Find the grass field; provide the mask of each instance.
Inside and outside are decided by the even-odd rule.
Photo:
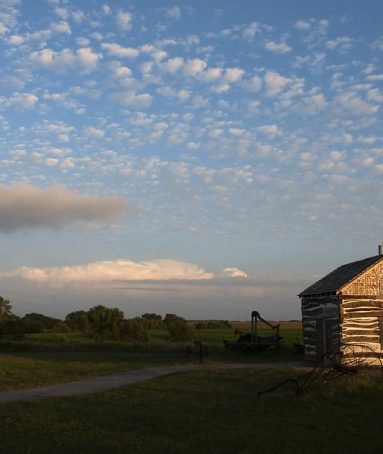
[[[234,328],[245,330],[249,327],[242,323],[232,329],[208,330],[196,330],[194,339],[205,343],[209,348],[208,368],[160,378],[97,394],[0,405],[1,454],[90,453],[183,453],[252,454],[256,452],[269,453],[380,453],[383,449],[383,439],[380,432],[383,403],[383,384],[376,387],[376,382],[353,376],[327,383],[318,381],[299,399],[290,385],[279,388],[276,392],[257,397],[257,393],[279,383],[283,379],[296,377],[306,371],[289,367],[252,369],[223,369],[213,366],[236,362],[259,362],[292,359],[292,346],[301,336],[300,324],[282,324],[281,330],[284,342],[281,352],[266,351],[256,355],[224,351],[222,341],[235,339]],[[121,343],[96,344],[76,333],[32,335],[25,342],[20,351],[8,351],[0,354],[0,390],[24,388],[74,380],[91,376],[158,365],[198,362],[198,357],[188,357],[185,353],[186,344],[170,344],[165,330],[151,332],[151,341],[145,345],[125,345]]]
[[[161,378],[94,395],[73,398],[41,400],[28,403],[0,405],[0,422],[2,430],[0,453],[106,453],[199,453],[237,454],[270,453],[379,453],[383,451],[383,439],[381,435],[381,414],[383,399],[383,390],[353,379],[334,382],[324,385],[319,383],[298,400],[290,388],[284,388],[275,393],[257,397],[257,392],[287,377],[297,376],[298,369],[276,369],[200,370]]]
[[[0,390],[20,389],[71,381],[98,375],[153,366],[168,364],[183,364],[199,361],[198,347],[193,347],[192,343],[171,343],[167,341],[167,330],[152,330],[151,335],[151,341],[147,344],[125,344],[121,342],[108,342],[100,344],[93,342],[79,333],[46,333],[29,335],[27,339],[18,342],[2,343],[6,350],[0,353]],[[293,357],[292,344],[301,332],[299,328],[287,326],[281,330],[284,341],[283,347],[279,353],[271,350],[256,354],[228,351],[224,349],[223,340],[234,340],[239,336],[234,333],[235,329],[217,329],[195,330],[194,340],[202,342],[209,347],[209,354],[206,362],[213,364],[240,362],[253,362],[298,359]],[[196,353],[191,357],[186,354],[186,345],[194,348]]]

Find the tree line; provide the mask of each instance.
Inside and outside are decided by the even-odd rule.
[[[12,312],[12,306],[9,300],[0,296],[0,339],[8,338],[17,339],[23,339],[26,334],[46,332],[56,332],[79,331],[88,337],[97,341],[114,340],[132,342],[148,342],[150,329],[167,329],[170,341],[187,341],[193,338],[193,327],[182,317],[172,314],[167,314],[163,317],[154,313],[146,313],[141,316],[129,319],[125,318],[124,314],[119,308],[109,308],[103,305],[98,305],[86,311],[82,310],[71,312],[62,320],[37,313],[30,313],[20,318]]]

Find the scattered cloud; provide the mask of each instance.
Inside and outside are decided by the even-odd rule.
[[[126,11],[122,10],[119,10],[116,18],[118,27],[123,31],[127,31],[131,30],[133,17],[131,12]]]
[[[282,42],[269,41],[265,43],[265,48],[270,51],[275,53],[282,54],[288,53],[292,51],[292,49],[286,42],[282,41]]]
[[[290,81],[291,80],[276,72],[271,71],[267,71],[264,77],[264,81],[266,85],[266,91],[267,95],[272,97],[277,95],[281,93],[285,87],[289,84]]]
[[[225,268],[223,271],[223,275],[227,277],[236,278],[247,278],[248,276],[246,273],[239,269],[234,267],[228,267],[230,268]]]
[[[34,64],[45,69],[60,72],[69,71],[73,69],[78,69],[84,72],[90,72],[95,70],[101,58],[100,54],[94,53],[90,47],[78,48],[75,52],[69,49],[64,49],[61,51],[57,51],[47,48],[40,51],[33,52],[30,57],[33,64]]]
[[[166,14],[167,17],[175,20],[179,20],[181,17],[181,10],[178,6],[174,6],[174,7],[167,9],[165,14]]]
[[[131,47],[125,47],[120,45],[116,43],[102,43],[101,46],[104,49],[111,55],[114,56],[121,58],[134,58],[138,56],[140,52],[136,49]]]
[[[256,35],[260,30],[260,27],[258,23],[256,22],[252,22],[243,29],[242,34],[243,38],[248,41],[253,41]]]
[[[349,37],[345,36],[341,37],[339,37],[333,40],[330,40],[326,42],[326,47],[331,50],[338,50],[342,53],[344,53],[350,50],[353,44],[353,39]]]
[[[131,106],[144,108],[150,106],[153,100],[153,96],[147,93],[143,93],[139,94],[130,90],[125,91],[121,92],[111,95],[110,99],[115,102],[127,106]]]

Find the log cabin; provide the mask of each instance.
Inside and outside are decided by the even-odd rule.
[[[355,348],[366,345],[365,350],[372,351],[379,357],[383,356],[383,248],[380,244],[378,255],[342,265],[307,288],[298,295],[301,301],[305,359],[311,361],[319,362],[328,354],[346,345]]]

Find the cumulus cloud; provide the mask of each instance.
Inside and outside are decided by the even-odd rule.
[[[259,24],[255,23],[257,22],[252,22],[244,28],[242,34],[243,38],[247,40],[248,41],[252,41],[254,38],[257,32],[259,32]]]
[[[92,71],[96,68],[101,56],[88,47],[87,47],[77,49],[74,53],[71,49],[64,49],[58,52],[51,50],[53,49],[46,48],[40,51],[33,52],[30,57],[32,62],[36,65],[51,70],[61,72],[73,69],[78,69],[81,71],[88,72]]]
[[[166,15],[167,17],[175,20],[179,20],[181,17],[181,11],[179,7],[177,6],[175,6],[166,10]]]
[[[287,85],[290,81],[291,80],[287,78],[276,72],[271,71],[267,71],[264,77],[264,80],[266,84],[267,88],[267,95],[270,96],[275,96],[279,94]]]
[[[148,107],[152,102],[153,97],[147,93],[138,94],[132,91],[128,90],[127,91],[116,93],[111,95],[110,99],[115,102],[126,106],[143,107]]]
[[[223,274],[225,277],[238,278],[247,278],[248,276],[246,273],[239,269],[235,267],[228,267],[230,268],[226,268],[223,270]]]
[[[15,93],[9,100],[9,104],[21,110],[26,110],[33,109],[37,103],[38,102],[38,98],[34,94],[28,93]]]
[[[86,222],[112,220],[122,215],[128,211],[128,205],[124,200],[118,197],[92,196],[78,194],[70,191],[63,186],[54,186],[43,189],[26,184],[13,184],[9,186],[0,186],[0,232],[10,233],[22,229],[47,228],[59,228],[75,222]]]
[[[107,261],[100,261],[77,265],[39,268],[35,267],[23,267],[9,272],[1,273],[1,277],[17,277],[33,282],[56,285],[72,283],[109,283],[125,281],[177,281],[184,280],[188,281],[199,280],[209,280],[214,278],[213,273],[208,272],[197,265],[190,263],[167,259],[163,259],[148,261],[134,261],[122,259]]]
[[[194,58],[196,59],[187,60],[182,67],[182,70],[185,76],[194,76],[200,73],[207,67],[207,63],[205,61],[198,58]]]
[[[265,48],[270,51],[273,52],[281,54],[287,53],[291,51],[292,50],[290,46],[285,42],[279,42],[269,41],[265,44]]]
[[[266,124],[268,125],[263,125],[257,128],[260,131],[265,134],[273,137],[277,136],[281,134],[281,132],[276,124]]]
[[[167,60],[159,64],[159,67],[163,72],[174,73],[181,68],[184,62],[183,58],[181,57],[175,57]]]
[[[121,58],[134,58],[138,56],[139,55],[139,51],[137,49],[129,47],[125,47],[120,45],[116,43],[102,43],[101,46],[104,49],[111,55],[114,56]]]
[[[117,24],[120,29],[124,31],[129,31],[132,27],[132,15],[130,12],[121,10],[117,12]]]
[[[352,91],[350,91],[339,94],[336,98],[337,105],[341,106],[344,110],[350,113],[357,115],[371,115],[375,113],[379,110],[379,106],[375,104],[369,103],[362,98],[357,93]]]
[[[333,40],[330,40],[326,42],[326,47],[331,50],[333,50],[337,49],[341,52],[346,52],[351,48],[354,40],[346,36],[342,36],[344,37],[339,37]]]

